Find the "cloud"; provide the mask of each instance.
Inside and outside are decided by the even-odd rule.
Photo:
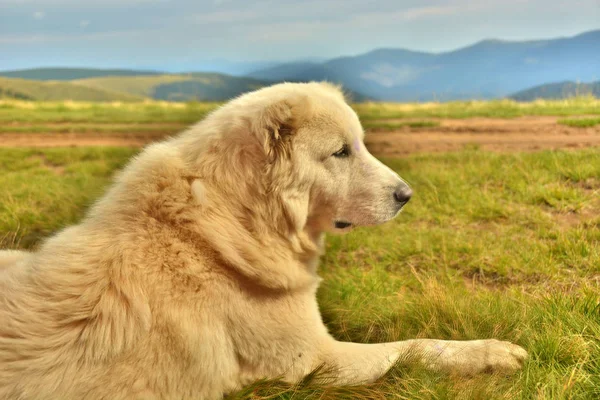
[[[0,50],[3,66],[30,63],[42,65],[51,62],[83,62],[85,54],[101,63],[109,60],[117,65],[129,65],[133,62],[151,65],[176,65],[177,60],[199,60],[217,57],[232,60],[281,60],[318,57],[325,58],[364,53],[377,48],[404,48],[428,51],[445,51],[473,43],[484,38],[496,38],[516,40],[568,36],[600,27],[600,8],[597,0],[485,0],[478,2],[470,0],[307,0],[300,2],[296,0],[62,0],[0,0]],[[389,70],[383,65],[365,78],[389,85],[414,78],[414,72],[407,69]]]
[[[125,7],[132,4],[138,4],[167,2],[170,0],[105,0],[101,2],[74,0],[0,0],[0,5],[5,5],[14,7],[19,6],[27,6],[32,5],[48,7],[77,7],[86,8],[89,6],[95,8],[100,5],[103,8],[118,5],[124,6]]]
[[[101,41],[108,40],[117,43],[126,39],[137,38],[145,38],[148,33],[147,31],[112,31],[110,32],[97,32],[77,35],[65,34],[55,34],[51,35],[45,34],[4,35],[0,37],[0,44],[6,44],[17,45],[30,44],[49,45],[53,44],[68,45],[76,42],[89,44],[90,41]]]
[[[401,17],[406,20],[413,20],[435,16],[445,16],[457,14],[461,11],[461,8],[454,6],[431,6],[429,7],[422,7],[410,9],[400,13]]]

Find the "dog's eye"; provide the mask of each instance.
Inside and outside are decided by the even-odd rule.
[[[347,145],[345,143],[344,145],[341,149],[336,152],[332,154],[335,157],[342,158],[350,156],[349,155],[349,150]]]

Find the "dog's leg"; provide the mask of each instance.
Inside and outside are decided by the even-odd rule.
[[[406,341],[376,344],[362,344],[332,341],[326,345],[322,352],[322,362],[332,367],[337,377],[336,384],[354,384],[371,382],[377,379],[387,372],[396,362],[417,362],[429,369],[466,375],[492,371],[512,371],[520,368],[523,362],[527,357],[527,352],[521,347],[508,342],[495,340],[449,341],[430,339],[415,339]]]

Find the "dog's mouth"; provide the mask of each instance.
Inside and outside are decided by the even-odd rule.
[[[333,222],[336,229],[340,229],[340,230],[352,228],[353,224],[347,221],[337,220]]]

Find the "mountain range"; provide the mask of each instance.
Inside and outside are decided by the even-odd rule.
[[[599,81],[590,83],[581,83],[569,81],[548,84],[536,86],[532,88],[517,92],[510,97],[513,99],[519,101],[532,101],[536,99],[561,99],[579,96],[593,96],[600,99],[600,79]]]
[[[567,38],[527,41],[485,40],[451,52],[431,53],[399,49],[378,49],[361,55],[342,57],[320,62],[295,62],[276,65],[254,71],[242,76],[233,76],[220,73],[191,73],[169,74],[159,71],[110,70],[61,68],[45,68],[0,72],[0,76],[35,80],[58,80],[89,89],[167,100],[224,100],[242,93],[274,82],[291,81],[327,80],[341,84],[352,93],[354,100],[371,99],[385,101],[416,101],[501,98],[510,97],[521,100],[548,96],[561,97],[578,93],[598,93],[592,83],[589,90],[575,82],[600,82],[600,29]],[[545,84],[546,89],[535,88]],[[577,91],[568,89],[577,86]]]
[[[498,98],[508,96],[515,92],[534,86],[567,80],[587,82],[600,80],[600,30],[580,34],[570,38],[517,42],[494,40],[485,40],[468,47],[449,52],[435,54],[398,49],[379,49],[359,56],[336,58],[323,63],[292,63],[254,72],[248,75],[259,79],[282,80],[328,80],[343,83],[346,87],[377,99],[395,101],[412,101]]]

